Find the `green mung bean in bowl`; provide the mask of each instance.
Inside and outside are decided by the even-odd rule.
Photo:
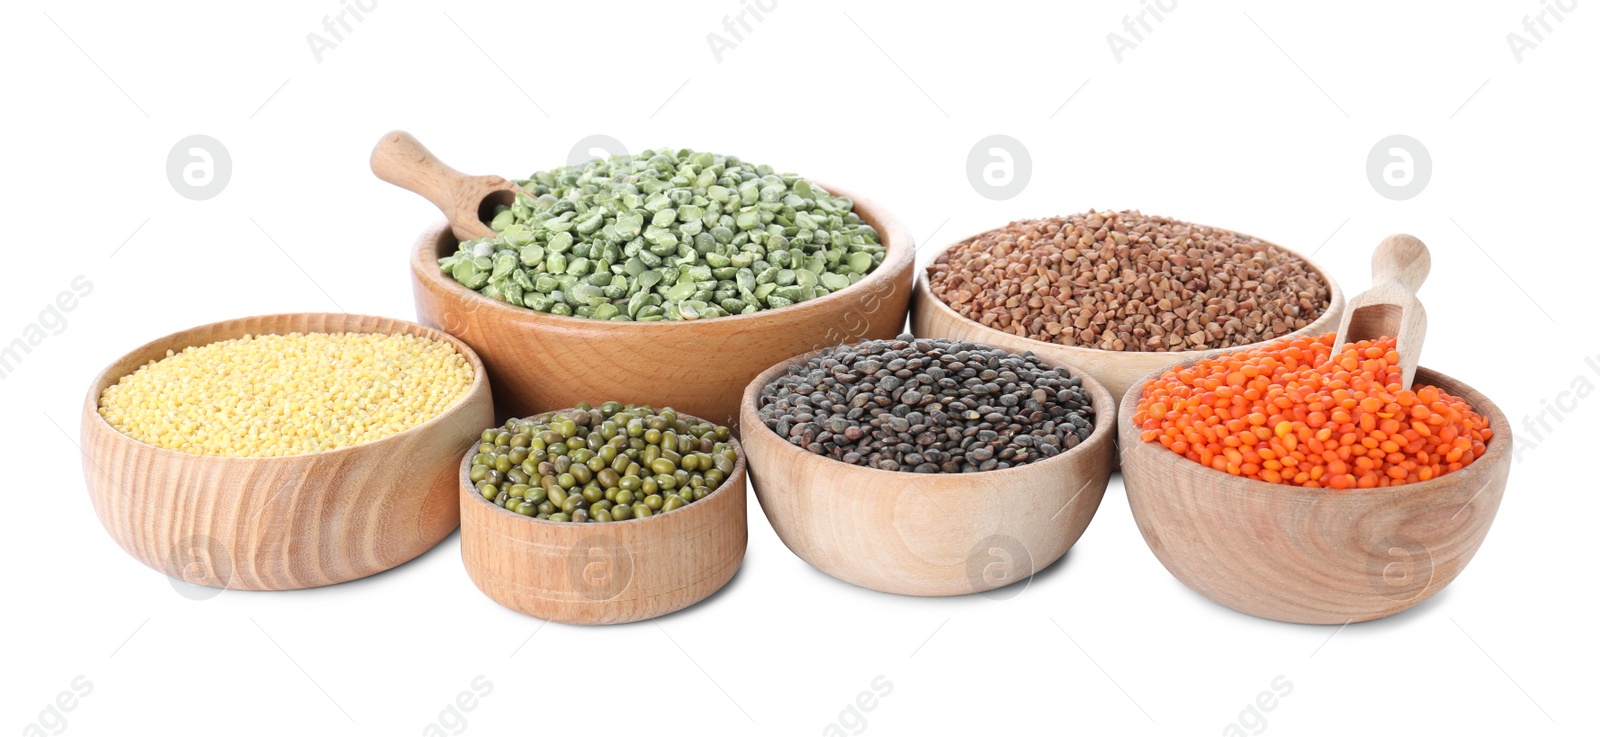
[[[659,410],[611,401],[596,407],[581,402],[575,409],[508,421],[501,426],[484,430],[468,471],[468,480],[484,499],[516,514],[556,522],[606,522],[648,518],[703,500],[729,478],[739,459],[728,427],[684,418],[671,408]]]
[[[462,459],[460,489],[462,558],[471,579],[486,595],[508,608],[546,620],[585,624],[631,622],[688,607],[724,586],[741,566],[747,540],[744,455],[729,428],[667,408],[606,402],[594,406],[587,403],[489,428]]]
[[[773,367],[748,384],[741,404],[743,435],[759,502],[783,542],[802,559],[838,579],[880,591],[913,595],[951,595],[986,591],[1022,581],[1060,558],[1081,535],[1097,509],[1110,475],[1114,399],[1100,384],[1071,366],[968,342],[902,337],[889,340],[871,340],[814,351]]]

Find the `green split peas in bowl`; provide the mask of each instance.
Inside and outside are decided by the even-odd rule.
[[[705,319],[782,307],[822,296],[852,285],[881,264],[885,251],[877,232],[854,212],[854,203],[802,178],[728,156],[684,150],[653,150],[544,171],[516,183],[522,188],[511,205],[498,207],[490,223],[497,236],[461,242],[457,252],[439,260],[442,271],[463,285],[493,299],[545,313],[609,320],[655,321]]]

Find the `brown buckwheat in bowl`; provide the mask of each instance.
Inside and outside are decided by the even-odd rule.
[[[911,318],[914,334],[983,343],[1019,353],[1027,351],[1084,369],[1118,398],[1139,378],[1157,369],[1291,335],[1320,334],[1335,329],[1344,308],[1344,295],[1325,270],[1293,251],[1246,234],[1132,211],[1091,211],[1070,216],[1020,221],[958,241],[945,249],[917,276]]]

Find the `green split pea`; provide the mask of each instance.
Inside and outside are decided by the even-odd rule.
[[[439,260],[442,271],[463,285],[496,300],[551,314],[624,321],[692,320],[751,313],[817,298],[856,283],[881,263],[885,252],[877,231],[854,212],[854,203],[792,174],[778,174],[766,165],[752,165],[735,157],[682,149],[645,151],[537,173],[518,184],[528,194],[518,194],[512,205],[499,207],[490,224],[496,237],[462,242],[457,252]]]

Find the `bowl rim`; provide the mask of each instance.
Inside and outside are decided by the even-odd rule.
[[[351,313],[290,312],[254,315],[217,321],[187,328],[159,337],[121,354],[96,374],[90,385],[85,402],[85,413],[92,416],[113,439],[131,442],[142,451],[175,458],[247,464],[282,462],[302,462],[312,459],[334,458],[375,447],[431,428],[446,421],[459,425],[452,416],[481,392],[485,401],[491,401],[486,369],[478,355],[463,341],[441,330],[399,318]],[[428,420],[390,435],[329,450],[279,456],[237,456],[194,454],[152,445],[114,428],[99,412],[99,399],[105,390],[131,372],[111,378],[112,368],[134,357],[174,343],[180,336],[251,321],[279,319],[303,320],[356,321],[373,320],[392,326],[402,326],[418,331],[413,334],[450,344],[468,360],[473,372],[473,379],[461,396]],[[401,330],[367,330],[348,328],[339,330],[292,330],[288,332],[314,332],[321,333],[344,332],[394,334]],[[218,338],[207,343],[190,345],[185,348],[211,344],[231,338]],[[283,335],[283,332],[264,333],[250,332],[251,335]],[[147,361],[135,366],[134,371],[145,365]]]
[[[741,413],[748,409],[755,422],[741,423],[740,432],[754,432],[769,437],[782,455],[791,458],[804,458],[806,462],[833,464],[885,480],[894,479],[901,484],[931,477],[940,478],[981,477],[985,479],[1004,479],[1006,475],[1020,476],[1058,461],[1064,464],[1069,456],[1086,456],[1093,452],[1085,449],[1107,442],[1115,444],[1116,400],[1102,383],[1075,365],[1035,353],[1035,358],[1046,365],[1067,370],[1071,378],[1078,378],[1088,391],[1096,414],[1094,426],[1089,437],[1072,448],[1052,457],[1004,469],[966,473],[921,473],[887,470],[851,464],[807,451],[778,436],[759,416],[759,399],[761,391],[790,367],[842,346],[836,345],[807,352],[770,367],[757,376],[747,385],[740,403]],[[1007,349],[974,341],[955,341],[966,342],[1010,353]],[[948,340],[914,335],[914,339]],[[844,346],[853,346],[865,341],[855,341]]]
[[[958,312],[932,292],[928,272],[936,261],[956,246],[1005,227],[997,226],[954,240],[933,252],[926,264],[915,268],[914,292],[925,293],[934,308],[985,333],[994,333],[1048,350],[1080,351],[1087,355],[1106,356],[1128,355],[1173,357],[1177,363],[1195,358],[1258,347],[1284,338],[1317,334],[1318,324],[1333,315],[1336,322],[1346,308],[1346,299],[1342,289],[1328,270],[1308,256],[1295,250],[1241,231],[1190,222],[1191,226],[1208,228],[1254,239],[1300,260],[1312,268],[1329,288],[1329,300],[1327,308],[1304,328],[1267,340],[1227,348],[1208,348],[1180,351],[1117,351],[1078,345],[1069,346],[1005,332],[985,325]],[[1038,354],[1040,348],[1029,348]]]
[[[1154,370],[1136,381],[1124,396],[1118,410],[1118,437],[1125,429],[1130,435],[1130,446],[1122,450],[1124,458],[1133,453],[1146,453],[1160,473],[1211,475],[1217,487],[1229,487],[1241,494],[1295,494],[1306,497],[1354,503],[1384,500],[1398,492],[1412,494],[1447,491],[1464,484],[1480,489],[1505,462],[1512,450],[1512,431],[1508,421],[1497,405],[1484,394],[1466,383],[1441,372],[1420,366],[1412,387],[1435,385],[1441,380],[1464,388],[1483,401],[1469,403],[1472,409],[1489,420],[1494,436],[1486,446],[1485,454],[1463,468],[1426,481],[1387,487],[1357,488],[1343,490],[1313,489],[1294,484],[1276,484],[1226,473],[1190,460],[1163,447],[1151,448],[1152,443],[1139,440],[1137,433],[1141,431],[1132,421],[1141,393],[1149,382],[1176,368],[1186,368],[1201,358]]]
[[[750,322],[777,314],[799,318],[827,311],[831,304],[859,296],[868,285],[879,291],[893,284],[895,272],[903,268],[915,268],[916,247],[914,239],[898,218],[876,201],[810,178],[802,178],[834,195],[852,199],[852,211],[877,230],[885,252],[883,260],[857,282],[818,298],[749,313],[694,320],[666,320],[647,322],[599,320],[575,316],[563,316],[515,306],[489,298],[443,275],[438,266],[438,243],[447,237],[458,242],[448,221],[441,220],[426,228],[413,245],[410,260],[414,278],[438,294],[453,297],[472,312],[486,309],[507,319],[538,323],[547,320],[558,326],[596,325],[618,330],[691,330],[697,325],[727,326],[732,330],[761,327]]]
[[[565,529],[584,530],[591,529],[588,523],[557,522],[519,514],[506,509],[484,498],[473,486],[469,478],[472,458],[477,454],[477,444],[468,448],[462,459],[458,476],[460,493],[472,497],[476,503],[489,507],[492,515],[495,511],[557,530]],[[609,529],[618,529],[611,526],[633,523],[648,524],[657,519],[702,505],[729,488],[735,480],[743,478],[747,470],[745,451],[736,434],[730,429],[729,441],[737,455],[734,469],[721,484],[700,500],[666,512],[653,513],[647,518],[631,517],[625,520],[597,524]],[[690,418],[704,422],[710,422],[696,415],[680,412],[674,409],[680,418]],[[562,412],[572,410],[577,407],[567,407],[550,412]],[[656,412],[673,408],[659,407]]]

